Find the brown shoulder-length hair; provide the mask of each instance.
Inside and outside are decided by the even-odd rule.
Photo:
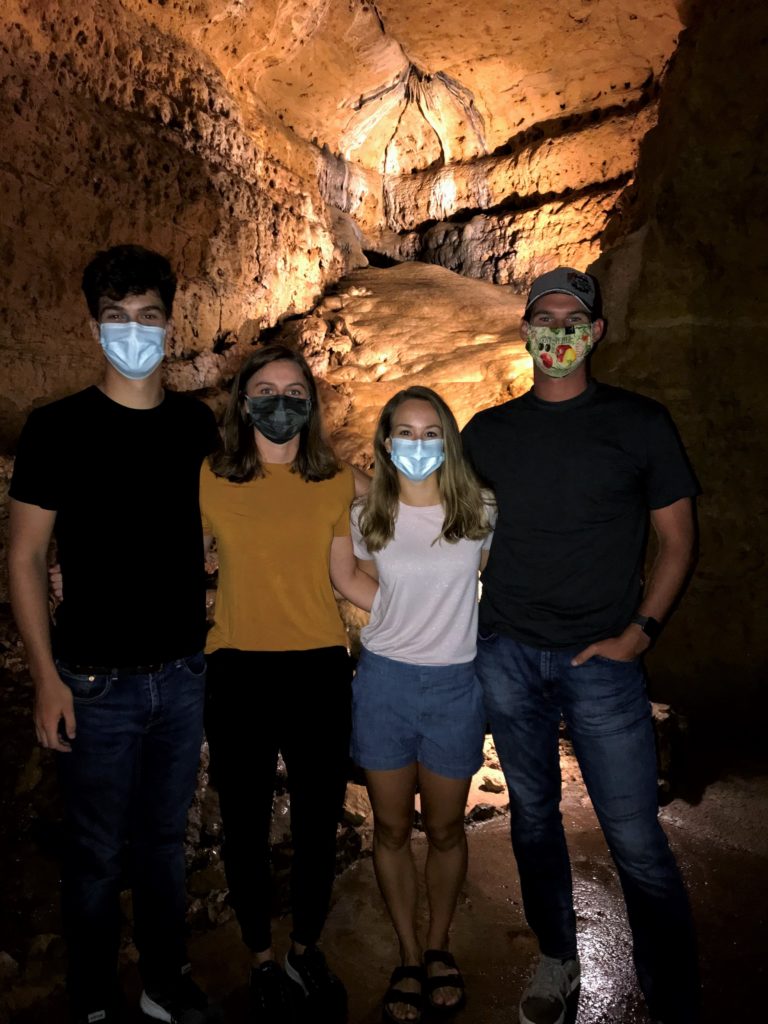
[[[258,451],[253,426],[248,416],[245,400],[247,386],[252,376],[265,366],[280,359],[295,363],[303,377],[310,400],[310,413],[308,421],[300,432],[299,447],[291,469],[306,481],[318,481],[332,478],[341,468],[332,450],[322,436],[316,384],[309,366],[300,353],[281,344],[272,344],[259,348],[247,357],[234,380],[222,425],[222,435],[219,448],[209,458],[209,464],[214,474],[237,484],[266,476]]]
[[[444,512],[443,526],[437,540],[442,539],[454,543],[464,538],[472,540],[482,539],[490,532],[489,507],[493,499],[482,490],[479,482],[464,457],[457,423],[449,407],[437,393],[426,387],[412,386],[395,394],[385,405],[380,414],[374,437],[374,474],[367,496],[358,500],[359,527],[369,551],[373,553],[385,547],[393,537],[399,504],[399,481],[396,468],[384,444],[391,435],[393,417],[398,407],[406,401],[414,399],[428,402],[435,410],[442,428],[445,457],[443,464],[437,471],[440,499]]]

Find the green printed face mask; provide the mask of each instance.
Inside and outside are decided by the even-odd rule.
[[[593,323],[562,327],[528,326],[526,348],[541,371],[551,377],[560,378],[568,376],[582,364],[594,345],[593,332]]]

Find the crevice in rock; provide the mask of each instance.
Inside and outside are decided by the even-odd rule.
[[[475,103],[474,95],[471,90],[464,86],[456,79],[442,71],[436,73],[435,78],[439,80],[456,100],[468,119],[469,124],[476,136],[483,153],[486,151],[485,122]]]
[[[393,232],[400,237],[423,234],[440,223],[464,226],[475,217],[479,216],[490,219],[494,217],[527,212],[553,202],[570,203],[595,195],[612,193],[624,189],[633,179],[633,172],[629,171],[612,178],[597,182],[591,182],[580,188],[573,189],[567,188],[561,192],[532,193],[522,196],[517,193],[512,193],[499,202],[489,207],[463,208],[440,220],[428,219],[409,229]]]

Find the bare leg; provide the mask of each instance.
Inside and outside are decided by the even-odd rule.
[[[411,848],[411,836],[413,820],[417,767],[415,763],[400,769],[385,771],[366,771],[366,781],[374,815],[373,859],[377,880],[399,941],[402,965],[419,965],[421,960],[421,952],[416,934],[417,879]],[[390,1015],[405,1021],[416,1019],[419,1015],[416,1009],[403,1003],[392,1002],[388,1004]],[[405,992],[418,993],[421,987],[415,979],[403,979],[396,987]]]
[[[428,849],[426,865],[426,881],[430,913],[427,947],[431,949],[448,949],[449,932],[460,890],[466,876],[467,862],[467,844],[464,826],[465,807],[471,779],[452,779],[434,773],[419,764],[418,775],[423,821],[428,840]],[[432,1001],[439,1005],[453,1005],[461,999],[462,991],[457,987],[441,986],[432,993]],[[428,977],[457,973],[454,967],[437,962],[427,966]]]

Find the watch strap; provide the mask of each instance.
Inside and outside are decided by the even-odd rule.
[[[649,638],[652,642],[656,640],[660,633],[662,627],[660,622],[655,618],[637,613],[631,618],[631,623],[639,625],[643,631]]]

